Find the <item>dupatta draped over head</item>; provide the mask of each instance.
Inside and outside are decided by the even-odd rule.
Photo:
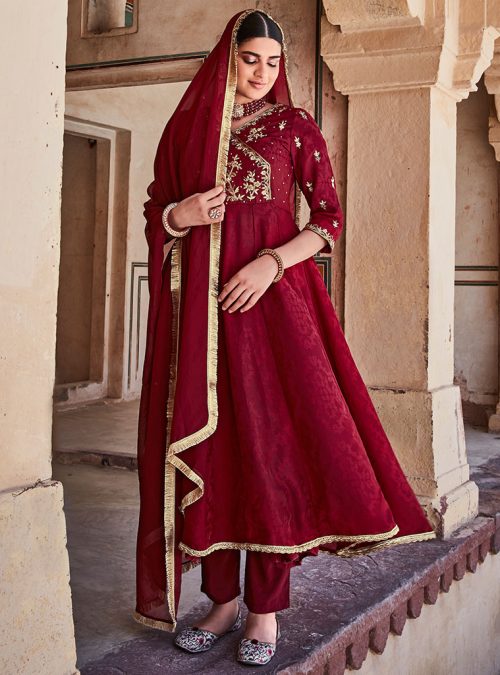
[[[238,12],[229,20],[221,37],[191,82],[161,136],[154,164],[154,179],[147,191],[150,198],[145,204],[145,232],[148,245],[148,282],[150,294],[138,435],[138,464],[141,502],[137,546],[137,602],[134,618],[147,625],[166,630],[175,630],[183,567],[182,552],[177,545],[181,538],[183,511],[204,494],[203,480],[182,460],[182,452],[208,438],[216,430],[218,415],[216,387],[218,328],[219,262],[223,224],[219,222],[193,227],[187,237],[176,238],[165,254],[165,246],[171,239],[161,223],[165,205],[225,183],[232,115],[237,79],[236,35],[243,19],[256,9]],[[269,102],[293,105],[287,69],[286,44],[284,34],[278,76],[266,98]],[[192,481],[193,489],[180,500],[176,495],[179,473]],[[183,415],[174,415],[174,397]],[[296,188],[296,220],[299,207],[299,192]]]

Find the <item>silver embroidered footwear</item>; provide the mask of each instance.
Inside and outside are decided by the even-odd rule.
[[[220,638],[228,633],[238,630],[242,624],[241,608],[239,605],[236,619],[234,623],[225,633],[217,634],[211,631],[194,626],[184,629],[177,634],[174,640],[174,644],[187,651],[194,653],[208,651],[215,643]]]
[[[242,638],[239,643],[237,658],[239,662],[251,665],[266,665],[272,658],[276,651],[277,642],[281,634],[279,620],[276,616],[277,627],[276,628],[276,643],[265,642],[254,638]]]

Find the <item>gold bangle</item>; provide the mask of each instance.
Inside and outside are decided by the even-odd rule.
[[[284,266],[282,258],[279,253],[275,250],[271,248],[264,248],[258,252],[257,257],[261,257],[262,255],[269,254],[274,257],[278,264],[278,272],[273,280],[273,284],[277,282],[283,277],[284,271]]]
[[[162,214],[162,222],[165,229],[171,236],[179,238],[187,235],[191,229],[191,226],[180,231],[173,228],[169,225],[168,220],[168,216],[171,210],[176,206],[177,206],[178,202],[173,202],[165,207]]]

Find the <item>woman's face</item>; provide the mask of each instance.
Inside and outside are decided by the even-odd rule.
[[[242,103],[264,97],[272,87],[278,75],[281,52],[281,44],[274,39],[266,37],[250,38],[238,45],[237,62],[237,102]]]

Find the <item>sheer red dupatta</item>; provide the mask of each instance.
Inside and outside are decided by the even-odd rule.
[[[167,204],[225,183],[232,111],[236,89],[236,34],[242,20],[255,9],[236,13],[227,24],[220,39],[195,76],[163,131],[154,162],[154,179],[147,190],[150,199],[145,203],[146,235],[148,246],[148,282],[150,295],[138,430],[138,465],[140,496],[140,511],[137,538],[135,619],[149,626],[170,631],[175,630],[182,575],[182,553],[179,549],[184,509],[203,496],[203,481],[182,459],[182,452],[209,437],[216,430],[218,414],[216,390],[218,324],[219,260],[223,223],[192,228],[188,236],[176,239],[164,252],[170,238],[162,225],[162,211]],[[287,71],[286,45],[284,38],[278,78],[266,98],[269,102],[293,105]],[[176,478],[179,471],[191,481],[194,487],[181,501],[176,493]]]

